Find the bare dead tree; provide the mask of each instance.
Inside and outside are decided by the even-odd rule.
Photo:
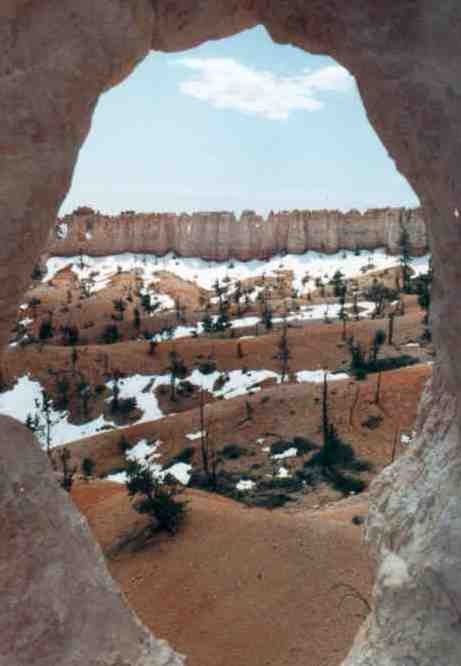
[[[359,400],[360,392],[360,385],[358,382],[356,385],[356,391],[353,402],[352,401],[351,408],[349,414],[349,426],[351,426],[352,428],[354,414]]]
[[[375,405],[379,405],[380,401],[381,381],[382,376],[382,372],[378,372],[376,387],[375,393],[374,402]]]
[[[210,433],[211,427],[210,421],[206,419],[205,412],[205,392],[202,386],[201,388],[200,393],[200,407],[199,411],[200,417],[200,439],[202,463],[204,473],[206,476],[209,484],[216,490],[217,485],[217,476],[218,458],[215,443]]]
[[[399,443],[400,443],[400,422],[398,422],[394,435],[393,445],[392,449],[391,458],[391,462],[392,464],[395,460],[397,451]]]

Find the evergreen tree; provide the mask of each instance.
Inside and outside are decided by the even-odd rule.
[[[183,360],[176,350],[172,349],[169,353],[169,363],[168,370],[170,373],[170,399],[175,402],[177,398],[176,385],[176,380],[184,378],[187,374],[187,369]]]
[[[333,285],[334,289],[334,296],[339,297],[346,294],[346,286],[344,280],[344,275],[341,270],[337,269],[331,280],[331,284]]]
[[[371,348],[370,353],[371,361],[375,364],[377,360],[379,351],[381,347],[386,341],[386,335],[384,330],[378,329],[375,334],[373,339]]]
[[[403,291],[407,294],[411,293],[411,256],[409,252],[409,235],[407,230],[402,224],[401,228],[400,241],[400,263],[402,267]]]
[[[394,328],[395,312],[391,311],[388,316],[388,332],[387,336],[389,345],[392,345],[393,343]]]
[[[346,340],[347,336],[346,325],[349,317],[347,312],[345,308],[345,299],[346,291],[344,290],[340,292],[339,301],[340,308],[338,316],[342,323],[343,324],[342,329],[342,340]]]
[[[39,328],[39,341],[44,342],[53,337],[54,331],[51,318],[42,321]]]
[[[203,331],[208,334],[212,332],[213,330],[213,320],[208,311],[207,310],[202,320]]]
[[[261,314],[261,318],[264,325],[267,331],[271,330],[273,325],[272,321],[273,315],[271,306],[268,304],[266,300],[264,302],[263,309]]]
[[[222,286],[218,278],[214,281],[213,287],[216,296],[218,300],[219,308],[220,313],[222,313],[224,309],[224,303],[223,296],[226,292],[226,288]]]
[[[84,476],[87,479],[92,476],[94,470],[95,464],[94,460],[93,459],[89,457],[84,457],[81,464],[81,469]]]
[[[284,318],[283,326],[282,330],[282,334],[278,341],[277,345],[278,349],[276,356],[280,361],[281,365],[281,382],[284,382],[288,372],[288,362],[290,357],[290,353],[288,339],[288,328],[286,318]]]
[[[28,415],[26,425],[34,432],[40,436],[40,438],[45,445],[45,451],[53,464],[51,453],[52,435],[53,426],[57,423],[54,419],[53,404],[50,394],[44,389],[42,388],[40,398],[35,400],[35,404],[37,411],[34,416]]]
[[[152,521],[151,529],[157,528],[161,530],[165,530],[174,535],[185,517],[186,502],[178,502],[175,498],[181,491],[177,482],[170,479],[170,483],[162,483],[153,473],[150,467],[146,464],[142,464],[136,461],[130,461],[127,468],[127,476],[126,487],[130,497],[140,497],[134,504],[135,510],[142,514],[147,514]]]
[[[124,319],[124,312],[126,308],[126,305],[122,298],[113,300],[113,306],[117,313],[116,317],[119,321]]]
[[[141,326],[141,320],[139,308],[135,307],[133,313],[133,323],[134,327],[138,332]]]
[[[367,366],[365,357],[365,353],[362,346],[360,342],[356,342],[353,337],[350,337],[348,341],[348,345],[351,356],[351,363],[350,367],[351,371],[357,379],[365,379],[367,374]]]
[[[242,297],[242,286],[240,280],[238,280],[235,285],[235,289],[232,296],[234,301],[237,306],[237,315],[240,316],[241,314],[241,310],[240,301]]]

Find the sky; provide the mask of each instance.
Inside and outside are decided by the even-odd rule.
[[[400,174],[368,122],[353,77],[330,58],[311,55],[293,47],[273,44],[263,28],[259,27],[221,41],[211,42],[186,52],[170,54],[151,53],[124,82],[103,95],[98,103],[89,136],[81,150],[70,191],[61,208],[62,215],[81,205],[89,205],[103,213],[114,214],[126,209],[147,212],[181,212],[250,209],[265,214],[272,210],[331,208],[340,209],[418,205],[417,197]]]

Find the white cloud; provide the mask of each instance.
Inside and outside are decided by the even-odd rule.
[[[313,71],[305,69],[299,75],[281,76],[269,71],[248,67],[231,58],[184,58],[175,62],[195,72],[196,76],[182,82],[179,87],[182,93],[207,102],[220,109],[232,109],[273,120],[286,120],[295,110],[316,111],[323,107],[323,102],[320,98],[324,92],[347,92],[352,88],[354,79],[345,69],[338,65],[328,65]]]

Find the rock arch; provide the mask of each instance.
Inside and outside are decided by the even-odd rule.
[[[461,270],[456,255],[461,239],[459,171],[461,167],[461,66],[460,62],[461,8],[456,0],[242,0],[44,0],[2,0],[0,11],[0,270],[0,344],[5,345],[18,303],[28,284],[31,268],[42,250],[57,211],[69,187],[78,152],[90,128],[92,114],[100,94],[123,79],[151,48],[168,52],[191,47],[206,40],[220,38],[262,23],[275,41],[286,42],[312,52],[330,54],[356,77],[368,117],[399,169],[416,191],[427,214],[435,274],[433,319],[439,361],[421,407],[419,433],[410,455],[387,470],[374,485],[368,532],[376,551],[378,568],[374,611],[346,663],[356,665],[428,664],[453,665],[460,663],[459,614],[461,610],[461,546],[458,419],[461,366],[458,344],[461,328]],[[27,510],[32,525],[38,525],[37,505],[26,507],[17,492],[28,480],[27,463],[43,472],[43,493],[52,493],[51,482],[25,431],[18,426],[2,419],[0,496],[8,527],[0,565],[1,582],[6,575],[5,560],[27,543],[27,567],[40,560],[40,546],[18,528]],[[91,663],[144,664],[180,663],[166,647],[157,648],[116,599],[118,622],[102,624]],[[70,624],[64,624],[57,652],[41,654],[41,664],[90,663],[70,652]],[[25,664],[17,652],[4,606],[1,617],[3,642],[0,663]],[[93,592],[103,604],[105,595],[114,594],[96,552],[89,556],[101,576]],[[24,630],[20,640],[44,639],[58,616],[57,611],[43,624]],[[32,609],[43,603],[32,577],[24,589]],[[112,629],[123,622],[130,640],[112,640],[112,654],[108,652]],[[75,530],[79,521],[69,508],[67,529],[63,518],[62,529]],[[90,638],[94,604],[85,607]],[[9,603],[20,590],[10,588]],[[46,571],[37,567],[36,577]]]

